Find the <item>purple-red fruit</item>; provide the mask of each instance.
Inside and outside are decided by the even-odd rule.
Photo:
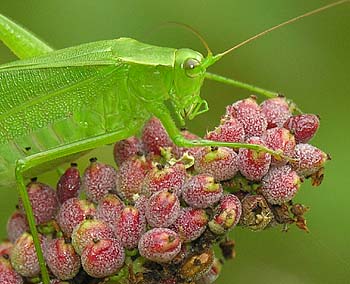
[[[153,227],[169,227],[173,223],[174,223],[178,216],[180,212],[180,203],[178,198],[176,194],[168,190],[164,190],[155,193],[150,197],[146,209],[146,218],[149,225]]]
[[[222,197],[218,206],[215,211],[215,214],[213,218],[209,223],[209,227],[212,232],[216,234],[223,234],[234,227],[239,221],[242,213],[242,206],[240,200],[235,195],[231,194],[227,194]]]
[[[164,263],[169,262],[180,252],[181,248],[181,242],[179,237],[177,233],[169,229],[165,228],[155,228],[150,230],[143,234],[139,242],[138,247],[140,254],[144,257],[152,261],[160,263]]]
[[[319,126],[319,119],[317,115],[311,114],[299,114],[301,115],[296,115],[291,117],[284,123],[284,127],[290,131],[295,137],[296,142],[299,143],[306,143],[313,137],[317,130]]]
[[[160,164],[150,170],[145,177],[143,184],[142,193],[148,196],[153,194],[162,190],[173,190],[176,195],[179,196],[181,195],[181,189],[184,183],[187,176],[186,170],[185,166],[181,163],[177,163],[171,166],[164,166]]]
[[[251,97],[237,102],[232,105],[226,107],[226,117],[233,117],[237,119],[242,125],[244,129],[245,134],[245,138],[250,138],[248,137],[257,136],[259,137],[264,133],[267,128],[267,122],[266,118],[262,113],[260,108],[255,99]]]
[[[108,224],[101,220],[88,219],[83,221],[79,225],[74,228],[72,235],[72,244],[76,252],[81,255],[84,248],[94,240],[99,239],[97,240],[104,239],[111,239],[116,237],[112,229]]]
[[[146,150],[146,151],[151,152],[157,155],[161,154],[160,148],[170,147],[174,147],[174,143],[171,140],[163,126],[158,118],[154,117],[152,117],[145,125],[143,129],[142,136],[142,141]]]
[[[2,256],[0,256],[0,283],[3,284],[24,284],[23,279],[15,270],[11,265],[10,261],[6,258]]]
[[[79,255],[75,251],[72,244],[66,242],[64,238],[57,238],[59,239],[46,240],[44,248],[44,256],[47,264],[53,274],[58,278],[62,280],[67,280],[71,279],[76,276],[79,271],[81,264]]]
[[[118,272],[124,263],[125,257],[125,253],[123,248],[118,239],[102,239],[100,240],[96,240],[86,246],[82,253],[81,258],[81,262],[84,269],[87,273],[89,275],[96,278],[101,278],[109,276],[114,274]]]
[[[329,160],[329,156],[321,150],[309,144],[297,144],[295,148],[295,153],[294,157],[295,161],[291,162],[293,167],[300,176],[307,177],[315,173],[324,166],[326,161]]]
[[[137,137],[133,136],[126,139],[122,140],[118,142],[114,145],[114,152],[113,150],[114,158],[115,162],[120,166],[124,161],[140,152],[143,152],[143,146],[141,140]]]
[[[290,133],[290,131],[284,128],[280,128],[276,127],[277,128],[272,128],[267,130],[263,138],[267,147],[273,150],[281,152],[284,156],[293,158],[295,146],[296,144],[294,136]],[[287,159],[279,159],[275,157],[272,157],[271,163],[274,165],[282,165],[287,163]]]
[[[26,216],[21,212],[17,210],[9,217],[7,224],[7,235],[9,240],[13,243],[15,242],[17,238],[25,232],[29,230],[29,227]]]
[[[140,195],[136,200],[134,206],[134,207],[138,209],[141,215],[145,216],[146,214],[146,210],[148,202],[148,197],[144,195]]]
[[[242,125],[236,118],[232,117],[227,117],[226,119],[224,118],[219,126],[215,128],[215,130],[208,132],[205,137],[206,139],[214,141],[233,142],[244,142],[245,134],[244,129]]]
[[[84,190],[88,199],[96,203],[111,191],[115,191],[116,187],[117,171],[111,166],[103,163],[97,162],[97,158],[90,158],[90,165],[86,169],[83,176],[82,183],[82,187]]]
[[[206,210],[200,209],[196,209],[188,207],[186,208],[182,208],[178,217],[175,222],[171,227],[174,231],[178,233],[182,242],[190,242],[198,238],[205,231],[208,221],[208,216],[205,211]]]
[[[42,224],[52,220],[55,216],[59,206],[57,196],[55,191],[49,186],[40,182],[32,181],[27,186],[28,195],[32,206],[33,212],[35,218],[36,224]],[[21,201],[20,203],[21,210],[23,214],[24,212],[23,205]]]
[[[57,196],[60,203],[61,204],[62,204],[67,200],[71,198],[76,197],[78,196],[78,192],[81,186],[81,180],[80,173],[77,167],[77,164],[73,163],[72,163],[70,168],[68,168],[65,172],[60,178],[57,184]]]
[[[73,231],[74,227],[83,221],[88,216],[95,216],[96,210],[94,204],[87,200],[80,200],[77,198],[71,198],[64,202],[61,207],[57,215],[57,221],[61,229],[66,236],[70,237]]]
[[[256,181],[260,181],[264,175],[268,172],[271,162],[271,155],[265,152],[261,151],[252,150],[244,148],[240,148],[238,153],[237,164],[239,170],[244,177],[249,180]],[[258,137],[252,137],[247,139],[246,143],[255,144],[266,146],[262,139]]]
[[[290,109],[290,107],[287,101],[284,97],[275,97],[277,98],[272,98],[264,101],[260,106],[262,114],[264,114],[267,120],[267,128],[282,127],[283,127],[284,122],[292,115]]]
[[[298,175],[289,165],[284,165],[286,166],[272,167],[269,171],[266,176],[262,179],[261,194],[266,198],[269,203],[274,204],[278,204],[280,205],[291,200],[296,194],[300,186],[301,181]]]
[[[123,247],[128,249],[132,249],[136,247],[141,237],[146,230],[146,223],[145,216],[136,208],[132,206],[126,206],[122,212],[120,217],[117,222],[116,230],[116,236],[120,241]]]
[[[209,175],[213,176],[216,181],[220,181],[227,180],[232,178],[236,175],[238,171],[237,162],[237,154],[233,149],[224,147],[204,147],[196,153],[194,166],[195,170],[199,173],[205,173]]]
[[[34,277],[38,276],[40,272],[40,268],[34,244],[32,235],[26,232],[17,239],[11,251],[10,257],[13,268],[21,275],[25,277]],[[42,245],[43,240],[43,236],[39,235],[39,239]]]
[[[183,198],[187,204],[194,208],[206,208],[212,206],[219,201],[223,193],[223,189],[220,183],[216,183],[213,177],[209,175],[205,174],[198,174],[200,175],[193,176],[184,184],[183,191]]]
[[[96,213],[96,218],[104,221],[114,229],[116,225],[116,221],[118,220],[125,205],[124,204],[115,194],[108,194],[102,198],[99,202],[97,206]]]
[[[120,167],[118,171],[117,186],[117,193],[121,198],[129,201],[133,201],[134,195],[141,193],[142,187],[143,182],[147,173],[152,167],[151,161],[146,160],[145,156],[139,156],[137,155],[130,158],[123,163]]]

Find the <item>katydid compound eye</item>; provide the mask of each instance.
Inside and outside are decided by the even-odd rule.
[[[200,73],[198,69],[197,71],[196,68],[198,66],[200,66],[200,62],[197,60],[193,58],[189,58],[184,62],[183,67],[186,73],[189,77],[195,77]]]

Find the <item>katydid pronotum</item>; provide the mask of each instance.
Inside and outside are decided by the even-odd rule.
[[[185,140],[172,118],[174,114],[182,124],[187,118],[191,119],[208,110],[207,102],[200,97],[200,89],[205,78],[240,87],[271,97],[278,96],[276,93],[207,72],[207,68],[230,52],[273,30],[307,16],[349,1],[343,0],[328,5],[289,20],[260,33],[237,45],[215,56],[206,45],[209,54],[205,57],[196,51],[188,49],[179,49],[151,46],[129,38],[123,38],[89,43],[56,51],[29,32],[4,16],[0,16],[0,38],[21,60],[0,66],[0,188],[17,185],[24,207],[37,252],[44,284],[49,284],[49,278],[40,246],[35,222],[25,184],[28,173],[33,174],[33,169],[49,163],[57,165],[63,158],[129,137],[138,132],[146,120],[153,115],[159,118],[175,144],[186,147],[205,146],[224,146],[236,148],[247,148],[268,152],[278,157],[280,153],[259,145],[239,143],[232,143],[203,140]],[[171,112],[167,106],[171,105]]]

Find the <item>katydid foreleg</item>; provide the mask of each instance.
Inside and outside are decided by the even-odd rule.
[[[273,150],[268,148],[261,145],[244,143],[223,142],[207,140],[203,139],[193,140],[189,140],[183,137],[181,133],[171,116],[170,112],[165,105],[156,105],[152,104],[154,105],[149,106],[150,111],[158,118],[159,118],[167,132],[170,137],[175,144],[182,147],[188,147],[211,146],[217,146],[235,148],[245,148],[260,151],[266,152],[272,155],[276,158],[279,159],[283,158],[288,160],[292,158],[288,157],[285,157],[282,152]]]

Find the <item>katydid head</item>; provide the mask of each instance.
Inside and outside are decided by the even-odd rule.
[[[172,103],[181,122],[183,122],[187,118],[191,120],[198,115],[208,110],[207,102],[200,97],[200,90],[204,80],[206,70],[203,65],[204,58],[203,55],[195,51],[188,49],[178,49],[175,56],[174,77],[174,81],[172,93]]]
[[[196,116],[209,110],[207,101],[200,97],[200,90],[205,79],[206,69],[222,57],[213,56],[208,47],[208,54],[205,58],[201,53],[192,50],[183,48],[176,50],[174,72],[174,83],[172,91],[172,102],[179,119],[183,123],[185,119],[193,120]]]

